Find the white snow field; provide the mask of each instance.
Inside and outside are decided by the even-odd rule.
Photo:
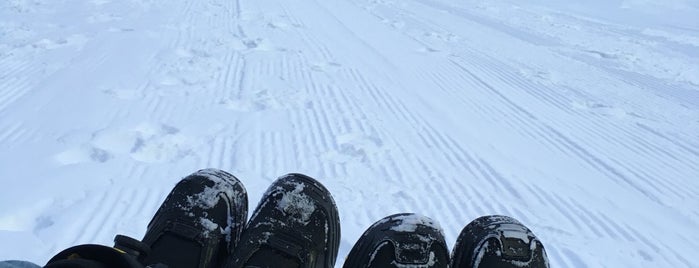
[[[52,255],[69,246],[84,243],[111,244],[115,233],[141,238],[153,214],[177,180],[201,168],[220,168],[237,176],[248,188],[251,212],[270,183],[283,173],[300,172],[316,178],[330,189],[339,207],[342,235],[337,268],[362,232],[381,217],[400,212],[415,212],[438,220],[451,248],[464,225],[484,214],[512,215],[531,228],[544,244],[553,267],[699,267],[699,56],[699,2],[694,0],[531,0],[297,0],[1,0],[0,5],[0,260],[22,259],[44,264]]]

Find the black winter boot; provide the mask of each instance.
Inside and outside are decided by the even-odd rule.
[[[343,268],[369,268],[402,267],[426,268],[431,267],[447,267],[449,260],[449,254],[442,230],[438,223],[430,218],[414,214],[396,214],[384,218],[375,223],[364,233],[351,250],[344,264]]]
[[[453,251],[450,268],[549,268],[547,255],[541,242],[529,229],[515,219],[505,216],[484,216],[473,221],[464,228],[459,236]]]
[[[247,193],[241,182],[231,174],[220,170],[212,169],[204,169],[196,172],[182,179],[169,194],[149,224],[147,231],[142,241],[150,248],[150,253],[139,259],[146,265],[159,263],[164,264],[171,268],[200,268],[221,267],[228,258],[238,241],[247,217]]]
[[[278,268],[295,267],[330,268],[334,266],[339,247],[340,231],[339,217],[336,205],[331,195],[323,185],[314,179],[301,174],[288,174],[277,179],[267,190],[251,217],[241,237],[241,241],[226,267],[247,267]]]

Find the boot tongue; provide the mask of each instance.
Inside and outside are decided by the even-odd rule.
[[[298,259],[294,257],[272,248],[264,247],[259,250],[250,258],[245,266],[247,268],[258,268],[281,267],[298,268],[300,267],[300,263]]]

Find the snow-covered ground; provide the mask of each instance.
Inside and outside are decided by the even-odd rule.
[[[508,214],[523,221],[543,240],[553,267],[698,267],[699,220],[699,2],[691,0],[571,0],[298,0],[1,0],[0,5],[0,259],[25,259],[42,263],[59,250],[80,243],[110,244],[116,233],[141,238],[152,215],[173,185],[182,177],[203,167],[221,168],[238,176],[248,188],[252,210],[269,183],[282,174],[301,171],[318,179],[330,189],[338,203],[343,228],[339,264],[364,229],[388,214],[412,211],[439,220],[451,247],[461,229],[471,220],[486,214]]]

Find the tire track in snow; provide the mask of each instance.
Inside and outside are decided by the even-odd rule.
[[[499,60],[484,54],[477,54],[472,51],[470,56],[476,59],[468,62],[483,73],[487,73],[498,81],[502,82],[513,90],[524,91],[539,101],[547,104],[552,107],[557,108],[558,112],[563,112],[570,115],[580,115],[571,106],[573,99],[566,95],[566,89],[554,89],[546,85],[538,84],[526,79],[520,74],[513,70],[511,66]]]
[[[563,259],[565,255],[561,253],[556,244],[551,244],[553,245],[545,245],[545,247],[549,261],[550,266],[555,267],[577,267],[572,264],[566,259]]]
[[[9,146],[14,143],[15,139],[19,136],[20,136],[23,131],[22,127],[22,123],[12,123],[7,126],[3,126],[1,129],[5,130],[4,131],[0,133],[0,144],[8,144],[8,147]]]
[[[331,62],[335,62],[336,57],[335,57],[330,49],[322,42],[317,37],[313,36],[311,32],[307,30],[303,21],[299,19],[290,12],[288,7],[285,3],[285,1],[276,1],[281,8],[284,15],[291,21],[294,26],[294,31],[297,35],[304,43],[310,49],[306,51],[311,53],[312,56],[320,56],[320,61]],[[317,1],[315,4],[318,5]]]
[[[129,191],[132,195],[130,198],[126,199],[128,202],[127,208],[121,218],[128,220],[138,218],[142,214],[143,210],[147,203],[148,197],[153,191],[152,189],[148,188],[149,189],[140,188],[136,188]],[[135,235],[134,233],[129,235]],[[146,219],[149,221],[151,219]]]
[[[662,176],[656,173],[652,175],[645,172],[647,168],[641,165],[630,163],[629,162],[628,167],[616,160],[612,159],[611,162],[621,167],[624,167],[624,171],[634,176],[654,190],[659,193],[664,193],[664,197],[674,197],[674,199],[679,200],[690,198],[696,195],[691,188],[686,187],[680,187],[681,185],[675,182],[675,178],[681,178],[683,175],[678,173],[674,174],[667,174],[675,176]],[[668,173],[675,173],[675,170],[669,170]]]
[[[312,124],[315,126],[323,126],[331,132],[311,136],[314,137],[321,137],[321,146],[330,149],[336,150],[337,146],[335,142],[328,139],[340,133],[351,132],[355,132],[354,128],[358,127],[360,132],[365,133],[369,132],[373,133],[377,132],[360,120],[349,120],[352,122],[332,120],[327,117],[327,113],[318,114],[315,106],[320,106],[322,110],[331,111],[337,109],[341,112],[337,114],[345,115],[349,111],[360,114],[359,118],[366,118],[366,115],[357,108],[357,104],[353,102],[349,105],[349,100],[343,90],[332,86],[317,82],[316,73],[301,72],[297,77],[303,77],[307,82],[305,88],[310,89],[312,95],[321,94],[326,94],[332,98],[322,98],[314,104],[311,109],[314,113],[310,115],[317,121]],[[281,2],[283,12],[287,18],[300,27],[295,27],[294,30],[304,43],[311,48],[310,55],[316,55],[318,52],[321,60],[332,63],[335,58],[327,47],[316,38],[308,34],[303,27],[303,22],[291,15],[287,7]],[[327,100],[335,100],[334,96],[340,96],[343,101],[334,101],[328,104]],[[306,62],[311,63],[305,55],[301,55]],[[310,70],[311,68],[304,66],[303,70]],[[300,69],[295,72],[299,73]]]
[[[213,166],[219,168],[223,170],[231,170],[237,161],[236,162],[235,156],[236,142],[237,138],[233,137],[227,136],[224,140],[222,144],[223,148],[221,154],[221,158],[218,166]],[[238,133],[235,130],[234,133]]]
[[[362,118],[367,118],[367,116],[359,105],[357,100],[354,95],[348,96],[346,89],[330,86],[329,90],[332,91],[333,98],[338,99],[331,105],[325,105],[322,109],[329,109],[333,111],[331,114],[341,115],[341,118],[336,118],[335,123],[336,129],[333,133],[352,133],[360,128]]]
[[[445,230],[447,237],[455,239],[459,234],[450,230],[461,230],[469,221],[473,215],[485,215],[483,211],[478,212],[474,207],[480,206],[479,198],[475,197],[475,189],[462,183],[462,178],[455,177],[450,177],[432,168],[422,160],[412,154],[406,163],[416,163],[420,169],[413,168],[416,172],[425,173],[416,176],[412,174],[418,180],[421,178],[429,182],[421,184],[425,189],[423,198],[428,200],[427,206],[415,205],[413,209],[420,208],[427,212],[443,211],[447,208],[453,216],[445,219],[435,219],[446,226]],[[439,196],[441,198],[434,198]]]
[[[556,196],[558,200],[564,203],[570,210],[575,212],[579,222],[583,223],[586,226],[596,234],[598,238],[610,237],[614,238],[618,238],[615,232],[614,232],[606,225],[594,216],[593,214],[583,207],[575,200],[569,197],[565,199],[559,196]]]
[[[176,17],[175,20],[179,21],[180,24],[177,38],[175,40],[173,47],[176,48],[181,48],[183,47],[188,48],[188,43],[193,39],[192,35],[193,35],[191,27],[184,27],[181,25],[193,25],[194,19],[194,14],[193,10],[196,3],[200,3],[200,1],[191,0],[187,0],[184,4],[185,5],[182,11],[181,15]]]
[[[596,141],[613,141],[613,144],[620,145],[628,150],[637,152],[638,154],[644,156],[653,162],[660,163],[667,163],[665,158],[659,156],[669,154],[662,149],[654,146],[646,146],[638,145],[643,143],[648,144],[645,140],[637,135],[637,131],[630,130],[622,125],[616,125],[602,124],[597,120],[591,120],[585,124],[578,124],[574,125],[565,123],[571,130],[577,128],[575,131],[579,133],[585,133],[592,137],[597,137],[590,140],[584,140],[586,144],[592,145],[591,148],[597,151],[606,152],[604,155],[613,155],[614,150],[607,149],[609,145],[596,145]],[[609,129],[609,127],[634,138],[632,139],[620,139],[615,136],[606,135],[597,130],[602,129]],[[631,171],[636,170],[642,171],[648,168],[644,166],[626,167],[634,163],[624,164],[616,162],[618,167]],[[658,191],[658,187],[646,177],[638,176],[638,178],[645,182],[652,190],[656,189],[655,193],[660,193],[664,191]],[[478,69],[482,71],[493,70],[506,70],[505,66],[493,67],[482,66]],[[518,88],[533,88],[520,77],[516,83],[520,85]],[[498,77],[503,81],[507,82],[509,80],[495,73],[494,77]],[[489,61],[472,61],[471,63],[475,65]],[[671,184],[677,189],[682,189],[677,185]],[[498,73],[504,74],[509,72],[503,71],[499,71]],[[648,170],[647,172],[657,172],[654,170]],[[509,78],[511,83],[515,78]],[[552,89],[547,90],[551,92],[556,92]],[[645,150],[645,153],[640,152],[640,150]],[[652,151],[646,151],[649,149],[655,149]]]
[[[444,135],[438,131],[430,124],[425,121],[419,125],[426,126],[420,132],[426,135],[424,140],[428,142],[428,146],[437,148],[451,165],[451,168],[455,168],[465,173],[468,172],[478,181],[492,186],[496,191],[509,193],[509,196],[521,199],[521,194],[505,179],[487,162],[472,155],[465,150],[460,144],[450,137]]]
[[[22,124],[19,125],[22,126],[18,128],[13,130],[7,137],[7,141],[12,147],[17,146],[25,141],[31,140],[35,137],[37,133],[36,130],[31,130]]]
[[[497,60],[482,54],[474,54],[469,55],[470,59],[467,61],[462,58],[452,57],[451,62],[463,71],[466,71],[465,75],[470,76],[470,81],[474,78],[481,79],[474,73],[470,70],[477,70],[483,74],[483,81],[487,80],[496,83],[504,82],[503,86],[514,91],[523,90],[532,95],[537,100],[541,100],[552,105],[553,107],[558,108],[556,112],[562,112],[570,114],[576,114],[569,104],[573,102],[569,98],[560,94],[552,95],[558,91],[543,85],[536,85],[526,80],[520,76],[515,76],[506,64],[502,63]],[[486,87],[495,89],[500,87],[495,85],[487,84]],[[533,117],[533,114],[527,111],[526,117],[536,118],[537,120],[540,118]],[[529,118],[525,118],[521,122],[527,125]],[[509,104],[516,108],[513,102]],[[463,79],[469,79],[468,76]],[[505,96],[498,92],[497,94]]]
[[[531,113],[511,100],[491,85],[465,67],[454,61],[451,61],[461,67],[463,71],[471,76],[482,85],[484,89],[491,91],[494,95],[505,103],[518,111],[518,113],[529,118],[529,124],[536,123],[535,127],[540,128],[545,131],[541,133],[551,136],[578,156],[582,160],[592,167],[605,174],[612,179],[623,185],[628,185],[651,200],[658,203],[662,204],[662,201],[658,198],[656,194],[650,192],[638,185],[632,180],[617,169],[608,164],[557,130],[550,126],[542,122],[535,116]]]
[[[492,185],[497,189],[509,192],[511,196],[520,197],[519,193],[498,174],[484,160],[477,163],[473,160],[469,161],[474,165],[469,165],[465,151],[451,138],[449,143],[441,134],[423,120],[419,120],[401,104],[387,96],[380,90],[378,90],[371,86],[367,86],[368,83],[363,79],[358,78],[355,72],[355,80],[358,85],[363,85],[363,89],[373,96],[374,101],[379,101],[379,105],[383,107],[388,107],[394,116],[400,116],[407,121],[412,123],[412,127],[416,129],[428,147],[438,147],[440,151],[444,154],[446,159],[453,167],[466,166],[466,170],[476,177],[488,182],[494,182]],[[406,167],[404,170],[415,169]],[[474,168],[478,172],[473,172]],[[486,204],[481,204],[481,206],[486,206]],[[449,186],[453,188],[454,184]],[[459,181],[453,179],[451,181]],[[461,185],[460,188],[465,188]],[[491,208],[490,211],[495,210]]]
[[[316,78],[311,75],[298,77],[305,86],[306,92],[297,93],[288,88],[279,88],[272,85],[266,86],[265,77],[284,77],[286,73],[290,76],[295,73],[301,73],[297,70],[284,70],[284,66],[294,66],[298,68],[303,66],[286,57],[280,59],[264,57],[275,52],[265,52],[254,55],[262,59],[250,65],[250,77],[249,84],[251,88],[268,88],[261,92],[269,103],[265,104],[266,108],[260,112],[264,114],[269,113],[276,113],[275,110],[290,110],[289,116],[294,127],[294,137],[302,139],[293,142],[294,148],[287,148],[278,143],[285,142],[282,135],[273,131],[262,131],[261,136],[262,141],[257,147],[259,151],[274,151],[274,156],[254,161],[256,169],[263,170],[270,170],[264,166],[275,165],[282,165],[285,160],[281,158],[290,151],[304,155],[308,153],[315,154],[328,150],[335,145],[329,138],[334,137],[332,132],[334,128],[325,114],[318,111],[321,107],[306,107],[302,98],[307,95],[318,96],[321,92],[322,83],[318,82]],[[320,166],[322,170],[321,176],[337,174],[337,170],[333,167],[319,162],[316,166]],[[307,157],[312,159],[317,158],[310,155],[299,157],[302,158]],[[286,98],[292,93],[292,99]],[[269,174],[269,176],[276,176],[280,174]],[[301,99],[294,99],[300,95]],[[263,153],[258,155],[268,155]]]
[[[236,85],[236,80],[237,71],[239,64],[239,55],[232,50],[227,50],[224,55],[222,63],[223,65],[222,70],[217,72],[215,75],[217,83],[213,87],[213,95],[211,99],[210,105],[219,105],[229,99],[228,93],[234,90],[233,89]]]
[[[139,212],[139,215],[148,215],[145,217],[153,217],[159,208],[166,198],[172,188],[160,189],[150,189],[149,187],[149,191],[146,195],[147,197],[145,202],[140,204],[136,203]],[[172,187],[176,186],[172,183]],[[150,221],[150,218],[147,219]]]
[[[319,130],[320,125],[317,125],[317,121],[314,117],[316,116],[314,111],[310,111],[307,109],[301,109],[298,118],[300,121],[297,126],[306,130],[308,132],[301,132],[297,134],[302,135],[306,135],[305,142],[301,143],[305,146],[299,148],[300,150],[308,152],[314,154],[320,153],[328,150],[330,148],[323,144],[323,139]],[[318,158],[318,166],[322,166],[324,164]]]
[[[122,180],[136,183],[142,181],[145,176],[147,170],[146,166],[134,163],[130,163],[126,169],[126,172],[123,173],[127,175]]]
[[[699,108],[699,92],[697,92],[697,85],[690,84],[689,82],[681,82],[664,80],[648,75],[628,71],[621,69],[616,69],[610,66],[603,66],[598,67],[604,71],[614,76],[618,79],[637,88],[643,89],[655,96],[673,103],[678,103],[683,107],[690,110],[695,111]]]
[[[328,118],[328,114],[337,114],[341,115],[338,110],[339,107],[343,105],[339,102],[335,92],[339,90],[328,86],[311,86],[308,90],[311,96],[315,96],[317,100],[314,104],[316,104],[309,109],[313,111],[313,114],[322,136],[322,142],[324,149],[333,150],[337,150],[338,148],[336,143],[333,138],[341,134],[340,129],[340,125],[336,123],[332,124]]]
[[[422,41],[416,38],[412,37],[410,37],[417,41],[423,43]],[[522,124],[526,125],[526,120],[521,120]],[[527,131],[525,130],[529,128],[525,128],[519,127],[519,129],[525,129],[523,130]],[[563,151],[565,151],[564,149]]]
[[[513,107],[509,107],[509,109],[494,109],[489,107],[490,104],[496,107],[507,107],[507,103],[502,103],[498,105],[497,98],[488,97],[475,97],[474,94],[490,94],[486,91],[477,91],[469,90],[467,93],[458,91],[458,89],[466,88],[478,90],[484,86],[477,81],[469,77],[463,77],[463,72],[460,66],[454,63],[444,65],[445,67],[449,66],[460,67],[457,69],[449,68],[447,73],[457,74],[453,78],[459,77],[459,81],[455,80],[448,84],[443,84],[449,81],[443,78],[439,78],[438,75],[433,75],[434,81],[438,86],[451,94],[457,99],[462,101],[468,107],[475,107],[474,113],[481,114],[483,118],[490,118],[488,122],[501,122],[508,125],[510,128],[534,141],[539,140],[545,142],[551,147],[559,149],[562,152],[569,154],[567,150],[563,149],[562,146],[543,133],[541,129],[531,127],[530,118],[526,118],[522,115]],[[483,104],[473,101],[480,98],[492,99],[494,103]],[[463,85],[469,85],[465,88]]]
[[[297,140],[294,142],[298,147],[294,150],[304,157],[311,157],[311,159],[318,159],[310,155],[327,151],[334,146],[334,141],[329,141],[328,138],[321,128],[322,126],[320,122],[318,110],[322,108],[314,106],[321,105],[317,102],[324,101],[319,98],[310,99],[315,105],[309,109],[301,107],[292,110],[291,116],[295,131],[294,135]],[[311,96],[315,95],[318,90],[322,85],[313,75],[301,76],[305,95]],[[321,166],[324,173],[327,169],[323,167],[323,163],[319,161],[317,166]],[[319,175],[324,176],[326,173]]]
[[[584,225],[575,215],[571,214],[568,205],[564,202],[558,202],[562,200],[554,193],[549,193],[543,190],[539,186],[533,185],[529,188],[539,196],[544,199],[544,202],[539,204],[542,206],[553,208],[562,218],[573,226],[567,225],[560,221],[555,221],[558,223],[557,228],[565,230],[573,229],[575,234],[581,234],[588,235],[595,232],[589,227]]]
[[[344,141],[343,138],[347,135],[364,135],[359,138],[367,138],[379,143],[382,139],[374,128],[356,118],[368,118],[362,109],[358,106],[357,101],[346,94],[347,90],[339,87],[328,85],[318,87],[309,87],[309,93],[320,98],[315,102],[311,109],[315,111],[316,117],[321,128],[328,131],[324,134],[326,138],[326,149],[335,152],[342,154],[355,154],[350,150],[359,149],[364,157],[363,161],[374,163],[373,159],[378,156],[373,154],[372,149],[360,148],[345,148],[345,146],[353,147],[353,140]],[[333,163],[330,168],[334,171],[334,177],[345,175],[344,165],[341,163]],[[339,117],[331,118],[327,115],[336,115]]]
[[[260,136],[256,138],[257,142],[257,146],[261,156],[258,162],[260,165],[257,170],[260,170],[267,177],[273,178],[280,175],[275,173],[275,169],[279,167],[275,165],[278,158],[283,157],[283,154],[281,154],[279,146],[275,146],[271,131],[264,131],[259,134]]]
[[[545,90],[538,90],[537,87],[532,86],[531,83],[525,83],[526,81],[522,79],[512,75],[508,72],[498,72],[498,76],[504,80],[508,80],[511,82],[518,82],[516,84],[520,85],[520,88],[526,89],[540,99],[544,99],[551,103],[555,106],[562,110],[566,111],[572,111],[568,106],[570,105],[565,105],[568,100],[564,101],[560,101],[562,95],[558,94],[560,96],[554,96],[549,93],[557,92],[549,89]],[[481,63],[494,63],[493,59],[489,60],[469,61],[474,64]],[[481,68],[487,70],[492,69],[494,70],[503,69],[496,66],[494,68],[491,64],[490,68]],[[625,143],[621,143],[630,148],[634,148]],[[593,131],[598,128],[595,127],[588,129]],[[489,67],[487,66],[480,66],[483,67]]]
[[[447,73],[458,73],[458,71],[448,67],[454,65],[450,64],[446,64],[436,68],[436,72],[428,72],[423,75],[423,81],[433,81],[437,88],[448,94],[453,98],[461,102],[470,109],[466,114],[471,117],[480,118],[489,118],[489,122],[506,124],[511,129],[525,137],[535,140],[541,135],[534,129],[523,127],[524,121],[519,116],[508,114],[506,111],[494,109],[483,103],[476,101],[477,97],[473,95],[478,93],[471,90],[469,90],[479,86],[470,79],[464,79],[454,75],[449,77],[442,75],[442,72]]]
[[[146,215],[146,217],[152,217],[153,213],[145,213],[148,212],[155,212],[155,208],[159,207],[158,199],[165,195],[150,188],[136,188],[120,187],[119,186],[106,188],[103,194],[95,194],[87,197],[86,201],[95,200],[99,206],[93,206],[92,210],[88,211],[83,211],[79,221],[70,225],[75,227],[73,231],[65,234],[81,234],[73,238],[71,245],[75,245],[87,243],[95,243],[101,241],[109,244],[114,235],[121,231],[121,225],[125,219],[131,219]],[[134,177],[125,177],[126,181],[141,181],[145,170],[144,168],[134,168],[132,173]],[[126,234],[132,236],[137,234]]]
[[[304,150],[299,148],[299,144],[316,144],[311,147],[322,148],[320,151],[337,149],[338,144],[330,138],[339,134],[356,132],[358,130],[363,133],[377,133],[370,126],[360,120],[354,120],[358,116],[354,116],[349,121],[345,120],[330,119],[327,115],[332,114],[344,115],[348,113],[353,114],[361,114],[359,118],[365,118],[366,116],[352,97],[346,94],[346,90],[325,84],[319,80],[315,73],[300,72],[298,69],[293,72],[298,79],[303,81],[304,87],[311,96],[316,96],[320,100],[314,100],[311,108],[298,110],[291,114],[293,124],[298,127],[307,128],[311,128],[310,135],[294,135],[296,139],[306,140],[308,141],[294,141],[295,151]],[[344,167],[325,163],[320,165],[325,175],[340,176],[345,173]],[[369,209],[366,213],[373,222],[376,212]],[[321,56],[327,59],[332,57],[327,51]],[[311,41],[306,41],[315,45],[322,47],[319,43]],[[304,156],[296,158],[306,159]],[[306,37],[306,40],[312,39],[310,37]],[[321,111],[325,111],[325,113],[318,113]],[[406,206],[402,204],[399,206]]]
[[[202,162],[207,163],[201,167],[209,168],[218,168],[223,169],[223,162],[224,156],[223,158],[227,138],[220,135],[216,135],[211,142],[209,146],[210,151],[209,152]]]
[[[562,98],[562,95],[555,96],[550,93],[557,91],[549,90],[539,90],[538,87],[533,86],[524,80],[512,75],[508,72],[496,72],[494,76],[498,77],[502,80],[519,87],[525,89],[531,94],[541,99],[546,101],[559,109],[559,110],[568,111],[575,113],[575,110],[570,109],[570,105],[565,105],[570,100],[566,98]],[[496,70],[503,69],[497,67],[484,65],[480,69],[489,70]],[[475,65],[478,63],[492,63],[492,60],[482,60],[478,61],[469,61]],[[632,150],[634,147],[624,142],[619,142],[623,145]],[[595,131],[596,127],[588,128],[589,132],[600,132]],[[560,145],[555,144],[556,147],[560,149]],[[625,130],[628,134],[631,131]],[[649,156],[653,156],[655,154],[649,154]]]
[[[316,134],[312,135],[318,139],[319,139],[320,150],[329,150],[336,149],[335,143],[331,137],[337,136],[332,133],[332,129],[328,123],[327,114],[320,108],[303,109],[311,112],[307,118],[313,127],[312,132],[313,130]],[[319,88],[312,88],[311,92],[315,91],[317,92]]]
[[[2,112],[15,102],[31,91],[32,87],[40,81],[38,78],[43,76],[43,71],[32,64],[28,62],[20,66],[9,66],[10,71],[5,71],[6,75],[0,76],[0,113]],[[0,71],[4,71],[3,66],[0,66]]]
[[[586,268],[588,267],[586,263],[583,259],[582,257],[575,253],[575,251],[567,248],[562,248],[560,252],[563,253],[564,258],[568,261],[565,261],[573,266],[569,266],[571,267],[579,267]]]
[[[162,110],[163,102],[163,97],[161,96],[155,95],[151,95],[151,96],[147,98],[146,114],[149,116],[155,116],[160,115],[162,114],[157,112]]]
[[[397,192],[392,193],[392,202],[402,203],[401,211],[406,211],[413,212],[425,215],[429,217],[433,217],[438,208],[447,208],[454,211],[455,218],[463,218],[463,211],[458,210],[454,210],[459,204],[459,202],[453,203],[429,197],[437,196],[437,188],[445,188],[444,184],[446,177],[442,176],[436,171],[430,168],[417,156],[411,154],[399,145],[396,149],[402,152],[384,160],[387,162],[382,165],[388,166],[391,171],[390,178],[396,180],[390,185],[396,185]],[[443,224],[450,221],[434,218]],[[448,224],[455,224],[455,222],[451,222]],[[408,173],[403,171],[412,171]]]
[[[661,132],[641,123],[635,124],[642,130],[646,132],[654,135],[664,140],[673,144],[690,153],[695,157],[699,157],[699,146],[696,146],[679,137],[669,137]]]
[[[351,70],[349,74],[351,75],[350,82],[354,84],[368,96],[370,100],[374,102],[376,107],[380,109],[387,108],[391,116],[398,119],[404,120],[411,123],[414,126],[418,126],[419,122],[410,111],[406,108],[404,104],[400,103],[393,98],[389,96],[384,88],[380,88],[367,80],[358,70]],[[365,126],[362,130],[368,131]]]
[[[85,213],[83,217],[78,217],[78,221],[71,232],[67,232],[66,234],[81,234],[75,237],[74,237],[70,245],[76,245],[93,242],[95,240],[89,240],[92,238],[88,233],[92,234],[96,231],[95,229],[99,228],[95,223],[97,220],[95,216],[101,212],[105,211],[103,204],[107,204],[107,201],[110,196],[109,194],[104,194],[99,196],[96,195],[88,196],[86,201],[98,198],[96,204],[101,204],[98,206],[93,206],[89,213]]]
[[[636,241],[627,229],[629,227],[623,227],[618,223],[607,216],[600,211],[596,211],[596,215],[600,220],[601,221],[605,222],[610,225],[613,229],[625,239],[625,241],[633,242],[637,242]]]
[[[689,261],[683,256],[678,253],[676,249],[672,248],[668,245],[662,243],[652,242],[655,241],[659,241],[658,239],[653,237],[654,233],[642,234],[637,230],[632,228],[627,227],[636,238],[642,245],[646,249],[651,249],[648,251],[655,253],[655,257],[661,257],[668,263],[674,264],[673,267],[680,267],[677,264],[678,261],[685,265],[688,267],[693,267]],[[671,253],[674,256],[670,256]]]
[[[416,129],[419,134],[428,147],[437,147],[451,165],[457,168],[461,166],[466,166],[464,173],[469,172],[475,177],[480,179],[485,182],[490,182],[493,187],[510,193],[510,195],[519,198],[520,194],[491,167],[486,162],[481,160],[477,164],[475,160],[470,160],[471,166],[466,159],[469,159],[468,154],[451,138],[449,143],[443,136],[424,120],[419,120],[401,103],[388,96],[381,90],[370,84],[356,72],[353,73],[355,83],[362,89],[369,94],[379,107],[387,107],[392,115],[403,119],[411,123],[412,128]],[[409,170],[414,168],[405,167]]]
[[[130,208],[135,196],[135,191],[132,189],[123,189],[118,192],[116,201],[110,209],[108,215],[104,218],[103,222],[99,225],[100,227],[95,233],[91,239],[91,241],[101,241],[112,238],[116,235],[115,231],[119,230],[118,225],[120,223],[120,219],[124,219],[125,216]]]
[[[114,215],[123,212],[123,209],[119,205],[124,195],[125,189],[120,187],[116,189],[111,189],[106,193],[107,197],[105,201],[100,204],[100,208],[95,216],[95,222],[85,228],[85,237],[87,241],[102,241],[100,234],[106,230],[104,229],[114,229],[112,228],[104,228],[113,224]]]
[[[295,159],[298,159],[298,164],[297,168],[300,170],[308,170],[317,164],[314,160],[318,159],[313,157],[313,153],[307,149],[309,143],[309,136],[305,134],[304,130],[306,126],[303,125],[301,119],[303,116],[303,111],[299,110],[296,110],[289,114],[289,116],[293,131],[293,139],[292,143],[293,147],[293,155]]]

